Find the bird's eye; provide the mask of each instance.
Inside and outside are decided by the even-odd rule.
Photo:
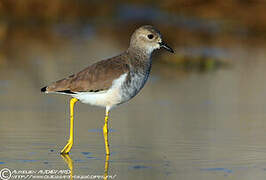
[[[147,36],[149,39],[153,39],[154,35],[150,34]]]

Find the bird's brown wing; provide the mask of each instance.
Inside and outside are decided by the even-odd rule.
[[[104,90],[106,90],[112,86],[112,82],[123,74],[129,72],[129,67],[124,56],[121,55],[110,59],[101,61],[92,65],[88,67],[76,74],[70,76],[61,80],[57,81],[49,86],[46,87],[46,92],[62,92],[66,93],[83,92],[96,92]]]

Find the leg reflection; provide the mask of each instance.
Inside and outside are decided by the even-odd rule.
[[[73,180],[73,173],[74,175],[73,169],[74,167],[73,162],[70,156],[68,155],[70,154],[61,154],[61,156],[64,160],[66,164],[67,164],[70,171],[70,179]],[[106,155],[104,171],[104,180],[108,180],[108,173],[109,163],[109,159],[110,155]]]
[[[70,180],[73,180],[73,161],[72,160],[68,154],[61,154],[61,156],[67,164],[70,171]]]
[[[104,176],[104,180],[107,180],[108,178],[108,174],[109,160],[109,156],[111,155],[106,155],[105,163]]]

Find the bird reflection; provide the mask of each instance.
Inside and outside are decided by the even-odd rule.
[[[108,179],[108,175],[109,161],[109,156],[111,155],[106,155],[105,163],[104,176],[104,180],[107,180]]]
[[[70,154],[61,154],[61,156],[64,160],[66,164],[67,164],[70,171],[70,180],[73,180],[73,176],[74,172],[73,173],[74,166],[73,162],[70,156],[68,155]],[[108,175],[109,161],[109,157],[111,156],[107,155],[106,154],[105,159],[104,175],[104,180],[108,180]]]
[[[70,171],[70,180],[73,180],[73,162],[71,158],[68,154],[61,154],[61,156],[64,160],[68,166],[68,167]]]

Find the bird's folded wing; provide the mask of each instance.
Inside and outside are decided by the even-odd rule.
[[[57,81],[46,88],[47,93],[48,92],[62,92],[66,93],[83,92],[96,92],[105,90],[109,89],[112,85],[112,82],[123,74],[129,72],[129,68],[128,64],[124,61],[123,62],[124,59],[120,57],[116,57],[106,60],[104,60],[90,66],[76,74],[70,76],[61,80]]]

